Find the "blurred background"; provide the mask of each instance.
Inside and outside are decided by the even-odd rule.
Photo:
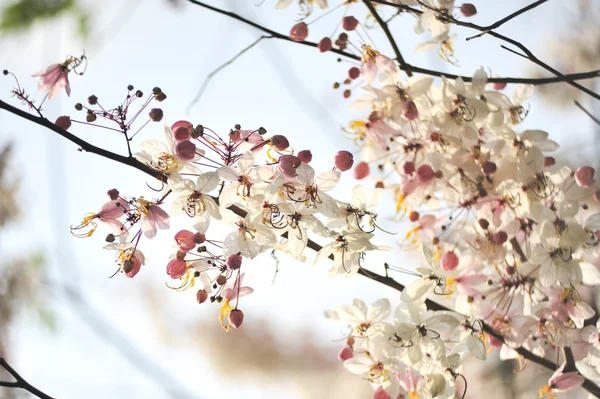
[[[69,227],[104,203],[106,190],[117,187],[125,196],[154,196],[143,173],[84,152],[48,131],[5,112],[0,112],[0,354],[32,384],[56,398],[240,398],[371,398],[370,384],[347,372],[336,358],[344,336],[344,327],[324,320],[323,311],[361,297],[366,303],[385,296],[397,305],[399,293],[361,277],[326,279],[327,264],[312,266],[312,256],[303,264],[281,255],[277,274],[275,260],[266,255],[255,259],[247,269],[246,281],[256,292],[243,300],[244,328],[224,333],[218,323],[216,306],[196,304],[193,291],[178,293],[166,288],[165,270],[172,231],[160,233],[155,241],[141,244],[148,261],[135,279],[107,278],[115,271],[113,253],[103,250],[103,233],[86,240],[71,237]],[[342,136],[340,129],[352,119],[365,117],[347,110],[350,103],[332,83],[344,81],[350,63],[338,63],[334,54],[320,54],[316,49],[273,40],[263,41],[213,78],[199,101],[193,101],[206,76],[260,36],[259,32],[243,24],[180,0],[9,0],[0,0],[0,67],[18,75],[20,84],[33,95],[38,81],[30,75],[72,54],[78,57],[84,49],[90,63],[84,76],[71,76],[72,97],[63,94],[43,107],[50,120],[60,115],[79,116],[72,107],[94,93],[104,106],[117,106],[130,83],[145,93],[159,85],[169,98],[161,104],[168,124],[184,118],[226,134],[237,122],[244,128],[265,127],[270,134],[286,134],[295,150],[312,149],[317,172],[330,167],[332,156],[340,149],[354,150],[353,144]],[[565,73],[600,69],[600,6],[592,1],[549,2],[499,28],[500,32],[525,44],[541,59]],[[575,98],[593,114],[600,117],[600,106],[564,83],[541,87],[530,101],[530,113],[520,127],[546,130],[562,145],[558,157],[576,165],[589,164],[598,168],[598,126],[572,103]],[[465,43],[474,32],[455,28],[458,67],[445,63],[432,53],[414,53],[415,46],[427,38],[413,34],[414,18],[403,14],[390,24],[405,57],[411,64],[470,76],[481,65],[497,76],[546,76],[533,64],[500,48],[500,42],[485,36]],[[476,361],[464,372],[469,382],[468,398],[533,398],[550,374],[534,366],[517,373],[513,362],[496,362],[497,350],[484,365]],[[299,17],[296,5],[276,13],[274,1],[226,0],[209,2],[285,34]],[[523,0],[475,1],[479,13],[470,20],[483,26],[491,23],[530,3]],[[94,144],[125,154],[122,137],[109,131],[73,126],[71,131]],[[386,257],[369,255],[367,264],[376,268],[384,259],[411,269],[419,264],[419,254],[395,251]],[[316,41],[329,34],[343,12],[339,10],[312,26],[308,40]],[[355,183],[347,173],[336,191],[338,198],[347,198]],[[161,124],[150,125],[135,139],[163,138]],[[15,81],[6,76],[0,79],[1,99],[8,100]],[[401,237],[404,226],[392,225],[393,206],[379,217]],[[368,32],[381,51],[390,52],[379,30]],[[28,392],[0,389],[0,398],[27,398]],[[375,242],[392,246],[399,238],[384,235]],[[353,6],[353,15],[365,15],[361,6]],[[597,80],[584,83],[598,91]]]

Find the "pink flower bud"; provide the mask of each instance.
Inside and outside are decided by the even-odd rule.
[[[556,162],[555,158],[549,156],[544,158],[544,167],[548,168],[549,167],[553,166]]]
[[[421,165],[417,170],[417,178],[420,183],[425,184],[429,183],[434,177],[434,172],[430,165]]]
[[[594,175],[595,171],[593,167],[587,166],[579,167],[575,173],[575,181],[580,187],[587,188],[591,187],[595,182]]]
[[[287,177],[292,178],[297,176],[296,169],[303,163],[298,157],[291,155],[284,155],[279,158],[279,168],[282,173]]]
[[[176,148],[176,153],[179,158],[185,161],[189,161],[195,158],[196,152],[196,145],[188,140],[177,143]]]
[[[193,238],[195,243],[197,244],[201,244],[205,242],[206,239],[205,234],[198,232],[196,233],[195,233]]]
[[[507,241],[508,237],[507,233],[504,231],[499,231],[495,233],[494,232],[493,239],[496,244],[502,244]]]
[[[338,38],[336,41],[337,44],[338,42],[338,45],[342,45],[344,46],[346,45],[348,40],[348,36],[346,33],[342,32],[338,37]]]
[[[69,129],[71,125],[71,121],[69,116],[59,116],[54,124],[65,130],[67,130]]]
[[[189,130],[185,127],[181,126],[182,127],[178,127],[174,132],[173,131],[175,140],[180,142],[182,141],[189,140],[191,135]]]
[[[410,161],[406,161],[403,166],[403,170],[404,174],[409,175],[411,175],[415,170],[415,166],[414,162]]]
[[[366,178],[369,174],[369,164],[365,162],[360,162],[355,166],[354,171],[354,177],[358,180],[360,180]]]
[[[194,233],[190,231],[186,230],[180,230],[175,236],[174,238],[181,251],[186,252],[195,249],[196,243],[194,240]]]
[[[409,219],[411,222],[415,222],[419,220],[420,214],[416,211],[411,211],[409,214]]]
[[[312,154],[310,150],[301,150],[297,155],[298,158],[303,162],[307,164],[311,162],[312,160]]]
[[[382,386],[379,386],[377,390],[374,393],[372,399],[391,399],[391,397],[385,390]]]
[[[493,87],[494,87],[495,90],[499,91],[504,89],[507,85],[506,83],[494,83]]]
[[[242,256],[235,254],[228,256],[226,263],[227,267],[231,270],[237,270],[241,267],[242,261]]]
[[[477,12],[476,6],[470,3],[465,3],[461,5],[460,9],[462,14],[466,17],[470,17],[476,14]]]
[[[177,279],[181,277],[186,273],[187,267],[186,262],[180,259],[175,259],[171,260],[167,265],[167,269],[166,270],[168,275],[173,279]]]
[[[497,168],[496,164],[493,162],[487,161],[483,163],[482,168],[482,172],[486,175],[490,175],[496,172]]]
[[[161,121],[163,117],[163,113],[162,109],[158,108],[152,108],[149,113],[149,117],[152,121],[157,122]]]
[[[205,302],[208,298],[208,293],[204,290],[199,290],[197,293],[196,297],[199,304],[201,304]]]
[[[130,260],[126,260],[123,264],[123,270],[127,278],[132,278],[136,276],[141,269],[141,260],[134,256]]]
[[[337,153],[334,158],[334,163],[336,168],[343,172],[348,170],[352,167],[354,160],[353,161],[353,156],[350,152],[343,150]]]
[[[293,26],[290,33],[290,39],[301,42],[305,40],[307,38],[308,34],[308,27],[306,23],[302,22],[300,22]]]
[[[242,311],[238,309],[233,309],[230,314],[229,317],[229,321],[231,325],[235,328],[239,328],[242,324],[244,319],[244,315]]]
[[[317,46],[320,52],[325,52],[331,50],[332,46],[332,42],[330,38],[328,37],[324,37],[318,44],[318,46]]]
[[[415,103],[411,100],[404,102],[402,109],[402,113],[405,119],[412,121],[418,119],[419,115],[418,110]]]
[[[288,148],[289,146],[289,142],[285,136],[279,135],[275,135],[271,137],[270,141],[272,146],[277,149],[277,150],[282,151]]]
[[[351,16],[347,16],[343,18],[342,22],[342,26],[344,30],[349,31],[353,31],[357,26],[359,22],[355,17]]]
[[[118,199],[119,197],[119,191],[116,189],[110,189],[107,193],[107,194],[112,202]]]
[[[343,91],[343,97],[346,99],[350,97],[351,95],[351,90],[347,89]]]
[[[492,346],[498,348],[502,346],[503,344],[504,343],[493,336],[492,335],[488,335],[489,341]]]
[[[459,263],[459,260],[456,254],[452,251],[447,251],[444,255],[441,260],[443,269],[447,271],[452,271],[456,269]]]
[[[361,72],[359,68],[357,67],[353,67],[349,69],[348,73],[348,77],[353,80],[357,79],[360,75]]]
[[[353,350],[350,346],[345,346],[339,353],[338,355],[338,359],[343,362],[344,361],[353,358]]]
[[[187,137],[177,141],[181,141],[187,139],[193,130],[193,126],[189,121],[181,120],[180,120],[171,125],[171,130],[174,132],[181,127],[183,127],[187,129],[189,133]]]

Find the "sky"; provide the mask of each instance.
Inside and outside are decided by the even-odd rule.
[[[145,183],[155,186],[140,172],[91,154],[76,151],[76,146],[45,130],[9,114],[0,111],[0,143],[12,142],[15,149],[12,162],[14,178],[21,180],[20,201],[25,212],[20,222],[1,234],[2,255],[11,258],[32,250],[31,242],[46,255],[51,302],[58,320],[56,333],[40,327],[35,318],[25,314],[13,328],[10,346],[15,368],[43,390],[59,398],[168,398],[160,383],[134,368],[102,337],[104,333],[86,323],[84,314],[99,314],[140,353],[166,371],[180,397],[203,398],[274,398],[281,398],[284,382],[271,384],[269,388],[247,381],[237,384],[232,375],[217,375],[201,351],[188,349],[184,342],[164,343],[144,297],[148,284],[157,287],[158,299],[169,317],[171,331],[184,328],[199,319],[218,324],[215,307],[195,303],[194,292],[176,293],[163,287],[167,277],[163,270],[170,252],[171,232],[164,232],[143,248],[149,260],[136,279],[108,278],[114,271],[112,253],[102,250],[103,234],[82,241],[72,238],[68,226],[79,222],[84,214],[96,210],[105,200],[105,191],[116,186],[125,196],[153,195]],[[260,33],[240,23],[187,3],[175,8],[160,0],[140,0],[124,7],[120,1],[110,0],[93,9],[92,40],[78,38],[75,23],[68,18],[36,25],[29,33],[0,39],[0,68],[15,72],[23,86],[33,93],[38,82],[29,75],[84,49],[90,63],[84,76],[73,76],[71,98],[63,94],[44,107],[50,120],[62,114],[77,116],[73,104],[95,94],[103,105],[112,105],[123,99],[128,83],[146,92],[159,85],[169,98],[161,106],[169,123],[185,118],[225,133],[237,122],[246,128],[264,126],[270,134],[286,134],[295,150],[310,149],[315,155],[314,167],[318,172],[329,168],[335,151],[355,148],[339,131],[352,118],[364,117],[347,109],[350,103],[331,87],[335,81],[343,81],[350,62],[337,63],[334,54],[319,54],[316,49],[272,40],[262,42],[214,77],[200,100],[187,112],[191,101],[209,73],[259,37]],[[244,328],[259,329],[266,318],[274,325],[282,346],[289,345],[295,331],[304,326],[315,331],[325,349],[335,356],[342,328],[323,319],[323,311],[359,297],[368,303],[385,295],[397,304],[399,295],[362,277],[326,279],[327,265],[300,264],[286,257],[273,283],[274,262],[265,255],[251,262],[245,280],[255,288],[255,293],[244,300]],[[412,50],[425,38],[414,35],[411,16],[398,17],[391,27],[405,57],[411,64],[469,75],[482,65],[498,76],[532,76],[537,70],[525,61],[500,48],[500,44],[488,36],[464,43],[469,31],[459,30],[456,51],[460,63],[457,67],[444,63],[431,53],[416,53]],[[591,121],[574,107],[556,108],[536,94],[523,127],[547,130],[564,148],[565,154],[575,154],[584,161],[594,157]],[[502,33],[518,38],[543,59],[548,54],[547,35],[553,35],[568,11],[561,4],[543,6],[500,29]],[[253,1],[227,0],[209,2],[243,15],[280,32],[287,33],[297,18],[295,7],[276,12],[270,0],[257,7]],[[475,1],[480,13],[472,21],[484,26],[527,4],[523,0],[497,2]],[[71,131],[90,142],[124,154],[123,138],[109,131],[74,126]],[[368,257],[374,266],[391,259],[409,269],[418,265],[418,254],[397,251]],[[95,312],[72,306],[60,288],[64,283],[77,288]],[[316,41],[329,33],[337,12],[311,27],[310,40]],[[163,137],[160,124],[153,124],[140,133],[139,140]],[[355,183],[348,173],[335,192],[346,199]],[[6,78],[0,80],[0,97],[6,101],[14,82]],[[368,33],[383,53],[388,49],[379,30]],[[398,237],[381,235],[375,242],[393,246]],[[285,398],[295,398],[296,393],[286,390]]]

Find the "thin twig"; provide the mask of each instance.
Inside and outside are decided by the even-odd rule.
[[[269,39],[274,37],[271,35],[263,35],[256,40],[248,46],[243,49],[226,62],[218,67],[209,74],[205,79],[202,85],[193,99],[188,106],[187,111],[188,115],[192,107],[199,101],[207,86],[211,79],[224,68],[230,65],[242,55],[249,50],[255,46],[264,39]]]
[[[579,108],[590,118],[597,124],[600,125],[600,120],[594,116],[587,110],[576,100],[574,100],[575,105]]]
[[[400,69],[404,70],[409,77],[412,76],[412,72],[406,68],[406,63],[399,49],[395,39],[391,33],[387,24],[381,17],[378,13],[373,5],[370,0],[363,0],[364,3],[376,20],[384,32],[395,54],[397,60],[400,65]]]
[[[13,382],[0,381],[0,386],[11,388],[16,388],[23,389],[38,397],[42,399],[53,399],[52,397],[46,394],[40,390],[36,388],[29,383],[7,363],[5,359],[0,357],[0,365],[17,381]]]
[[[490,83],[529,84],[538,85],[595,78],[600,76],[600,69],[592,71],[552,77],[546,78],[520,78],[516,77],[498,78],[492,77],[487,80]],[[311,47],[318,47],[317,43],[306,41],[297,42],[292,40],[286,35],[274,31],[234,13],[220,9],[196,0],[187,0],[191,3],[229,17],[249,25],[278,39]],[[405,66],[404,71],[440,77],[444,76],[449,79],[455,79],[460,78],[466,82],[471,82],[473,78],[469,76],[458,75],[429,69],[411,65],[407,63]],[[347,58],[360,61],[360,57],[356,55],[334,48],[333,47],[330,51]],[[385,4],[384,0],[370,0],[374,2]],[[401,6],[390,2],[389,5]],[[411,8],[403,5],[402,9]],[[419,10],[414,10],[420,13],[423,13]]]

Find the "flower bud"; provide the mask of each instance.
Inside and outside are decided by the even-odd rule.
[[[353,67],[349,69],[348,73],[348,77],[353,80],[357,79],[360,75],[360,69],[356,67]]]
[[[460,10],[462,14],[466,17],[470,17],[476,14],[477,10],[475,6],[471,3],[465,3],[461,5]]]
[[[298,157],[291,155],[284,155],[279,158],[279,168],[282,173],[287,177],[292,178],[297,176],[296,169],[303,163]]]
[[[177,143],[176,148],[176,153],[179,158],[185,161],[189,161],[195,158],[196,154],[196,145],[188,140]]]
[[[244,315],[242,311],[238,309],[233,309],[230,314],[229,317],[229,321],[231,325],[235,328],[239,328],[242,324],[244,319]]]
[[[159,102],[165,101],[164,100],[168,97],[162,92],[159,93],[155,95],[155,100]]]
[[[195,232],[193,239],[196,244],[200,244],[204,243],[206,239],[205,234],[198,232],[196,234]]]
[[[495,233],[494,232],[493,239],[496,244],[502,244],[507,241],[508,237],[507,233],[504,231],[499,231]]]
[[[331,50],[332,46],[332,42],[330,38],[328,37],[324,37],[318,44],[318,48],[321,53]]]
[[[482,168],[482,172],[486,175],[490,175],[496,172],[497,168],[496,164],[495,163],[490,161],[487,161],[483,163]]]
[[[174,237],[175,240],[181,251],[186,252],[194,249],[196,245],[194,238],[195,234],[193,232],[186,230],[180,230]]]
[[[310,150],[301,150],[297,155],[298,158],[303,162],[307,164],[311,162],[312,160],[312,154]]]
[[[168,275],[173,279],[177,279],[181,277],[186,273],[187,267],[186,262],[180,259],[173,259],[167,264],[167,268],[166,270]]]
[[[177,129],[173,131],[173,135],[175,140],[179,142],[187,140],[189,140],[191,136],[190,131],[185,127],[178,127]]]
[[[159,87],[155,87],[152,89],[152,93],[155,95],[157,95],[161,93],[162,91]]]
[[[366,178],[369,174],[370,171],[369,164],[365,162],[360,162],[355,166],[354,171],[354,175],[355,179],[360,180]]]
[[[549,167],[553,166],[556,162],[555,158],[553,157],[548,156],[544,158],[544,167],[548,168]]]
[[[69,129],[71,125],[71,121],[69,116],[59,116],[54,124],[65,130],[67,130]]]
[[[199,304],[201,304],[205,302],[208,298],[208,293],[204,290],[199,290],[196,295],[196,298]]]
[[[186,252],[179,250],[176,253],[176,258],[180,260],[185,260],[186,254]]]
[[[221,286],[225,285],[227,282],[227,277],[221,274],[221,275],[218,276],[216,280],[216,283]]]
[[[119,194],[120,194],[118,190],[114,188],[107,191],[107,194],[111,201],[117,200],[119,198]]]
[[[345,346],[339,353],[338,355],[338,359],[343,362],[344,361],[353,358],[353,350],[350,346]]]
[[[241,267],[242,261],[242,256],[235,254],[228,256],[226,263],[227,267],[231,270],[237,270]]]
[[[149,113],[149,117],[152,121],[157,122],[161,121],[163,117],[163,113],[162,109],[158,108],[152,108]]]
[[[591,187],[595,182],[594,175],[595,171],[593,167],[587,166],[579,167],[575,173],[575,181],[580,187],[587,188]]]
[[[271,137],[270,141],[272,146],[279,151],[283,151],[289,147],[289,142],[285,136],[279,135],[275,135]]]
[[[86,117],[86,121],[89,123],[96,121],[97,117],[94,113],[87,113]]]
[[[307,38],[308,34],[308,27],[306,23],[302,22],[300,22],[293,26],[290,33],[290,39],[301,42],[305,40]]]
[[[347,89],[343,91],[343,97],[346,99],[350,97],[351,95],[351,90]]]
[[[174,133],[174,136],[177,141],[181,141],[189,139],[189,138],[191,134],[194,129],[192,124],[188,121],[184,120],[179,120],[171,125],[171,129]],[[179,135],[176,133],[179,128],[184,128],[185,130],[180,131]]]
[[[415,170],[415,166],[414,162],[410,161],[406,161],[403,166],[403,170],[404,174],[409,175],[411,175]]]
[[[110,233],[106,236],[105,241],[111,243],[115,241],[115,237],[114,234]]]
[[[83,108],[82,104],[80,103],[76,103],[74,107],[77,111],[81,111]]]
[[[127,278],[132,278],[136,276],[139,272],[141,269],[141,262],[138,258],[134,256],[130,260],[126,260],[123,264],[123,271],[125,274]]]
[[[337,153],[334,158],[334,163],[336,168],[343,172],[349,170],[352,166],[354,161],[353,160],[353,156],[350,152],[343,150]]]
[[[383,189],[385,186],[383,182],[382,181],[378,181],[377,183],[376,181],[375,188],[379,188]]]
[[[402,107],[402,113],[405,119],[412,121],[418,119],[419,115],[418,110],[414,101],[410,100],[404,103]]]
[[[346,33],[342,32],[338,37],[336,41],[337,44],[345,47],[345,44],[346,46],[348,40],[348,36]]]
[[[493,87],[494,87],[495,90],[499,91],[504,89],[507,85],[506,83],[494,83]]]
[[[420,214],[416,211],[411,211],[409,214],[409,220],[412,222],[417,222],[419,220]]]
[[[482,218],[478,220],[478,223],[482,229],[486,230],[489,226],[489,221],[485,219]]]
[[[441,260],[443,269],[447,271],[452,271],[456,269],[459,263],[459,260],[456,254],[452,251],[447,251],[444,255]]]
[[[88,103],[91,105],[96,105],[98,101],[98,100],[97,96],[93,95],[92,95],[88,97]]]
[[[353,31],[357,26],[359,22],[355,17],[351,16],[347,16],[342,19],[342,26],[344,30],[349,31]]]
[[[434,172],[430,165],[421,165],[417,170],[417,178],[420,183],[425,184],[429,183],[434,177]]]
[[[391,399],[391,396],[387,393],[383,387],[384,386],[379,386],[375,392],[373,394],[372,399]]]

